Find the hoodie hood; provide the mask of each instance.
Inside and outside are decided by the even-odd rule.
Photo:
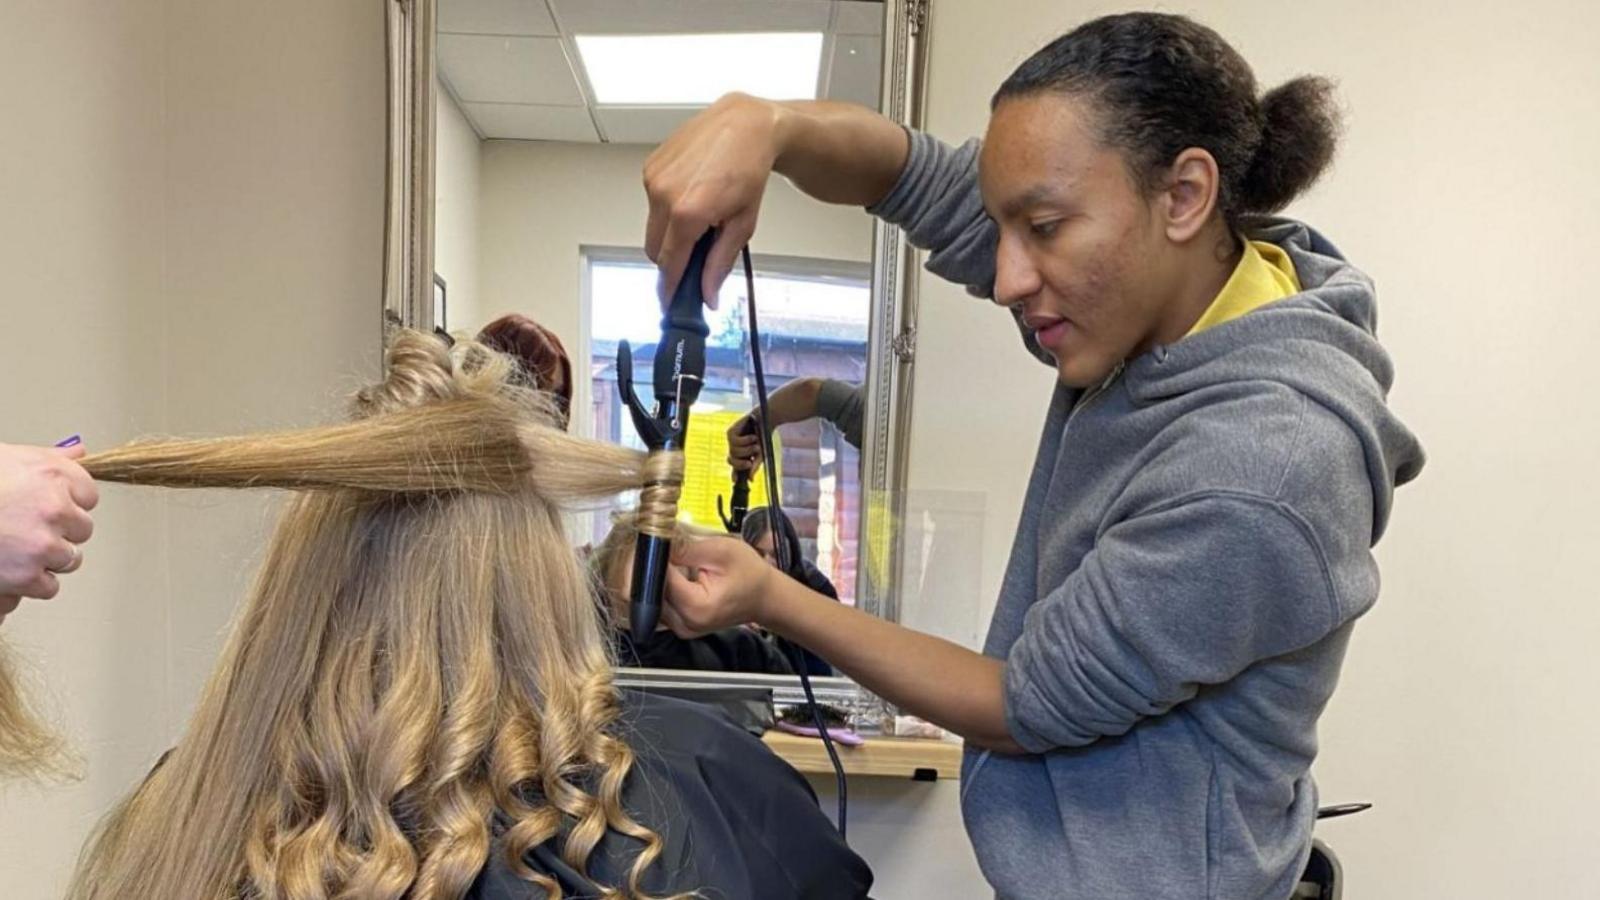
[[[1147,405],[1226,382],[1274,380],[1303,394],[1340,417],[1361,442],[1374,498],[1374,542],[1384,533],[1395,488],[1415,478],[1424,466],[1425,454],[1418,439],[1389,408],[1386,400],[1394,375],[1391,359],[1376,338],[1376,293],[1371,278],[1346,261],[1334,245],[1310,227],[1290,219],[1266,220],[1250,231],[1249,238],[1273,243],[1286,251],[1302,284],[1301,292],[1168,346],[1161,346],[1129,363],[1123,374],[1129,391],[1138,404]]]

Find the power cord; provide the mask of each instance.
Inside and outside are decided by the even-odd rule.
[[[745,245],[741,254],[747,289],[747,307],[752,359],[760,417],[759,429],[767,486],[769,522],[779,569],[800,581],[800,561],[789,558],[791,548],[787,536],[793,529],[778,502],[778,482],[768,407],[768,394],[765,381],[756,311],[754,279],[749,247]],[[835,773],[838,798],[837,826],[842,839],[846,836],[848,799],[846,778],[840,758],[815,697],[803,653],[793,641],[783,640],[788,655],[799,676],[807,704],[811,710],[814,724],[823,743]]]

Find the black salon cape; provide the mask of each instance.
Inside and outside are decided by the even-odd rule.
[[[627,631],[620,629],[614,632],[614,644],[618,665],[628,667],[659,668],[717,672],[735,672],[792,675],[794,670],[790,661],[775,641],[748,628],[735,627],[717,631],[695,639],[683,639],[668,630],[656,630],[644,643],[635,643]]]
[[[625,629],[617,629],[613,636],[617,664],[626,667],[681,669],[700,671],[795,674],[795,660],[789,649],[774,639],[744,627],[732,627],[691,639],[680,638],[668,630],[657,630],[644,643],[636,643]],[[809,589],[838,601],[837,590],[825,574],[808,561],[801,559],[802,575],[800,579]],[[810,676],[832,676],[835,672],[828,663],[811,651],[798,645],[792,645]]]
[[[629,813],[664,839],[663,853],[647,873],[642,888],[655,895],[694,891],[707,900],[841,900],[866,897],[873,879],[869,867],[841,839],[804,778],[759,742],[711,708],[689,702],[623,690],[620,734],[636,751],[637,759],[625,783],[622,801]],[[510,871],[500,841],[505,819],[496,820],[496,842],[484,871],[466,896],[470,900],[543,900],[547,893]],[[622,886],[640,843],[609,831],[591,855],[587,868],[595,880]],[[593,882],[561,861],[558,847],[548,842],[523,857],[533,869],[557,879],[567,897],[585,900],[601,895]]]
[[[830,580],[817,566],[802,557],[800,561],[801,565],[801,576],[799,580],[811,590],[838,602],[839,598],[837,590]],[[832,666],[818,655],[803,646],[795,645],[799,651],[806,667],[807,674],[826,677],[835,674]]]

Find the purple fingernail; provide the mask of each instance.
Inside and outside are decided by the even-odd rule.
[[[61,448],[67,448],[76,446],[82,443],[81,435],[75,434],[68,438],[56,443],[54,447]]]

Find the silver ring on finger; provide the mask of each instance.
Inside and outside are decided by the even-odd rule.
[[[71,554],[70,560],[62,566],[56,567],[47,567],[47,570],[55,574],[66,574],[74,571],[82,564],[83,556],[81,549],[76,544],[68,543]]]

